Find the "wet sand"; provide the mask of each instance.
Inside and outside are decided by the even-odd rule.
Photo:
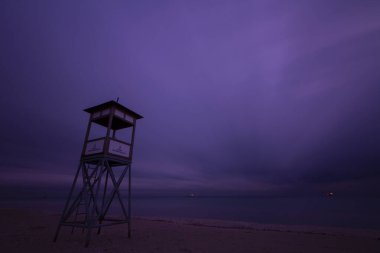
[[[72,235],[69,227],[63,227],[57,242],[52,242],[53,237],[59,217],[58,213],[49,213],[28,209],[4,209],[0,210],[0,223],[1,227],[0,238],[1,252],[133,252],[137,253],[154,252],[206,252],[211,253],[216,252],[220,253],[229,252],[254,252],[261,253],[282,252],[304,253],[319,252],[360,252],[367,253],[376,252],[380,253],[380,231],[370,230],[358,230],[294,226],[266,225],[249,223],[206,220],[188,220],[144,218],[134,218],[132,225],[132,238],[127,238],[127,225],[122,225],[104,228],[100,235],[93,233],[89,248],[84,247],[85,236],[79,228]]]

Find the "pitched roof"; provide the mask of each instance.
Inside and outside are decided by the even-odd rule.
[[[89,108],[83,110],[86,112],[91,113],[105,109],[109,108],[113,106],[114,106],[118,109],[126,113],[132,117],[138,119],[140,119],[144,117],[140,115],[124,106],[115,101],[112,100]]]

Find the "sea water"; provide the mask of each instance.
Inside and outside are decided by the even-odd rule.
[[[353,228],[363,228],[380,229],[380,198],[342,198],[311,197],[307,198],[303,197],[141,197],[133,199],[133,215],[138,216],[161,217],[213,219],[254,222],[256,223],[325,226]]]
[[[332,198],[322,197],[229,197],[143,197],[134,196],[132,199],[132,216],[164,218],[184,218],[211,219],[250,222],[268,224],[302,225],[325,226],[351,228],[380,229],[380,198],[354,198],[334,197]],[[0,208],[15,208],[19,207],[24,208],[42,209],[59,213],[62,212],[65,202],[65,198],[32,198],[4,199],[0,201]],[[118,205],[116,197],[112,207],[116,209]]]

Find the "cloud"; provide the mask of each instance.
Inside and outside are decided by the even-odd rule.
[[[186,191],[196,188],[209,193],[218,191],[260,193],[296,192],[307,187],[313,192],[335,185],[340,189],[350,191],[350,185],[361,186],[369,192],[377,186],[365,183],[372,178],[378,178],[376,154],[380,151],[379,132],[379,61],[380,26],[378,15],[380,6],[374,2],[308,1],[304,2],[274,1],[204,1],[200,2],[150,1],[111,3],[100,1],[96,3],[68,1],[59,5],[37,1],[22,8],[18,3],[4,3],[1,13],[5,21],[0,24],[5,39],[0,42],[3,56],[0,60],[2,88],[0,106],[7,109],[2,113],[1,150],[4,157],[0,163],[3,169],[1,177],[5,179],[22,179],[35,167],[42,167],[37,174],[43,174],[48,167],[51,171],[40,178],[66,178],[68,167],[76,168],[88,116],[81,109],[119,97],[120,102],[142,114],[145,118],[138,122],[134,163],[136,183],[140,190]],[[37,183],[43,180],[33,176],[27,179]]]

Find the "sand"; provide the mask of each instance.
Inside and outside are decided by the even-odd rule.
[[[127,225],[122,225],[105,228],[100,235],[93,234],[89,248],[84,247],[85,236],[78,228],[72,236],[69,228],[63,227],[57,242],[52,242],[53,235],[59,218],[59,214],[53,213],[39,212],[35,210],[21,209],[0,209],[0,245],[1,252],[130,252],[138,253],[153,252],[206,252],[211,253],[216,252],[220,253],[229,252],[256,252],[261,253],[279,252],[284,253],[288,252],[297,253],[305,252],[309,253],[316,252],[361,252],[365,253],[380,252],[380,231],[356,230],[292,226],[266,225],[238,222],[232,222],[205,220],[184,220],[145,218],[133,218],[132,238],[127,238]]]

